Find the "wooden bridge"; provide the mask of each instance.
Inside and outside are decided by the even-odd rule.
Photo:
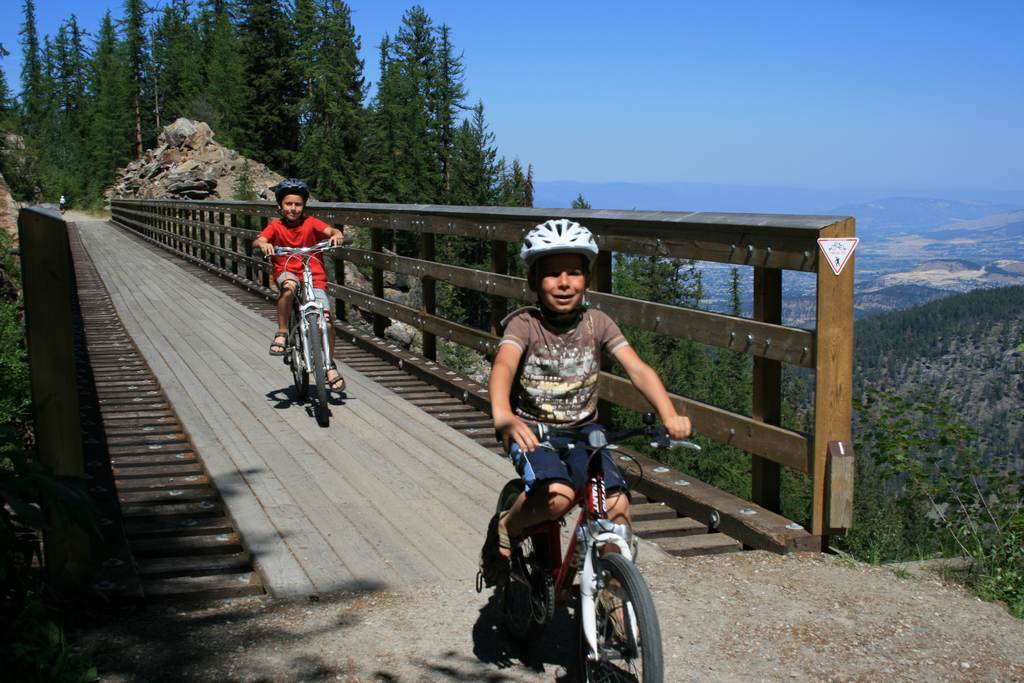
[[[101,589],[150,596],[231,595],[263,591],[283,596],[444,580],[472,581],[482,533],[500,487],[514,472],[499,454],[489,425],[487,388],[436,363],[438,336],[487,355],[496,349],[497,323],[513,303],[530,298],[524,280],[509,274],[508,250],[532,225],[553,215],[549,210],[313,203],[309,213],[363,233],[364,248],[347,247],[336,262],[329,290],[341,321],[350,305],[374,316],[367,329],[339,321],[338,357],[349,387],[333,405],[331,426],[320,430],[303,405],[289,399],[290,372],[266,351],[274,314],[265,263],[249,256],[249,243],[277,210],[269,203],[116,200],[112,220],[70,223],[44,211],[24,210],[19,221],[40,456],[62,472],[89,477],[114,538],[125,538],[100,552],[79,537],[48,542],[49,563],[75,565],[67,559],[82,552],[102,567]],[[594,275],[592,303],[625,324],[753,355],[753,416],[742,416],[680,396],[672,397],[706,436],[751,453],[754,485],[749,500],[735,497],[641,456],[625,467],[637,494],[635,517],[639,535],[678,555],[761,548],[782,552],[820,549],[830,533],[850,525],[851,470],[852,263],[837,276],[819,256],[817,238],[854,236],[852,218],[563,210],[595,231],[602,250]],[[611,251],[748,265],[754,268],[754,320],[635,300],[611,294]],[[812,369],[815,377],[814,430],[806,435],[781,428],[781,363]],[[817,324],[814,332],[781,326],[782,270],[817,273]],[[482,292],[489,300],[491,328],[481,330],[437,315],[436,281]],[[488,272],[447,265],[434,259],[437,235],[457,235],[492,241],[492,267]],[[813,477],[812,528],[806,530],[779,515],[781,466]],[[420,280],[423,306],[412,308],[384,296],[385,270]],[[605,372],[602,399],[641,411],[645,402],[625,380]],[[412,354],[385,339],[389,319],[412,324],[423,334],[423,354]],[[415,258],[384,250],[386,232],[410,232],[419,248]],[[366,292],[344,282],[342,259],[370,268],[372,288]],[[50,358],[78,359],[71,370]]]

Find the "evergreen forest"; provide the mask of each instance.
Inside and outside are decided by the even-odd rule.
[[[463,54],[456,48],[451,27],[435,23],[422,7],[414,6],[404,13],[393,34],[385,35],[376,50],[381,75],[371,98],[359,52],[362,45],[347,4],[340,0],[171,0],[155,10],[141,0],[124,0],[121,18],[107,13],[95,32],[83,27],[72,12],[53,35],[38,35],[35,0],[23,0],[19,47],[23,57],[18,97],[0,71],[0,130],[18,134],[24,149],[3,156],[1,169],[17,199],[39,201],[66,195],[74,206],[97,207],[117,170],[153,146],[162,128],[181,116],[208,122],[220,142],[286,176],[306,178],[317,196],[326,200],[521,206],[532,206],[532,167],[500,157],[486,122],[483,101],[470,102],[463,76]]]

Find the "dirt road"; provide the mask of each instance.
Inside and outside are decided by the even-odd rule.
[[[639,561],[652,589],[661,619],[668,681],[1024,681],[1024,622],[1011,617],[1001,605],[987,604],[933,576],[900,578],[891,571],[821,555],[781,556],[760,552],[681,560],[663,555],[645,544]],[[295,603],[256,599],[219,603],[192,610],[153,606],[143,614],[119,615],[77,635],[77,640],[97,660],[104,681],[192,680],[197,681],[557,681],[572,658],[576,635],[570,616],[564,613],[547,629],[545,641],[525,648],[508,641],[499,625],[496,605],[474,590],[471,576],[456,586],[430,586],[406,592],[346,592]]]

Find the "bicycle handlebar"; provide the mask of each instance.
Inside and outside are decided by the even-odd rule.
[[[299,255],[314,255],[317,253],[328,251],[339,248],[342,245],[332,245],[328,239],[307,247],[291,247],[275,246],[274,251],[272,255],[276,256]]]
[[[594,430],[585,434],[581,428],[565,428],[549,427],[542,424],[530,426],[536,436],[542,440],[551,437],[560,437],[586,441],[585,448],[595,451],[634,436],[645,435],[650,436],[654,439],[651,443],[651,447],[668,449],[675,447],[687,448],[698,452],[702,450],[701,446],[689,440],[677,440],[671,439],[664,425],[653,425],[654,419],[653,413],[644,413],[644,426],[607,433],[603,430]],[[697,436],[697,432],[694,428],[690,437]]]

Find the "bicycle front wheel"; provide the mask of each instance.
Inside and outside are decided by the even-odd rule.
[[[314,410],[317,422],[322,427],[328,427],[330,413],[327,398],[327,390],[325,356],[322,341],[321,319],[319,313],[312,312],[307,314],[308,345],[309,344],[311,368],[316,388],[316,403]]]
[[[298,402],[306,399],[308,388],[308,373],[304,366],[303,349],[303,338],[299,319],[297,311],[293,308],[289,317],[288,328],[289,332],[288,343],[288,352],[286,359],[292,372],[294,387],[294,400]]]
[[[596,595],[596,627],[598,660],[592,659],[589,647],[580,627],[580,679],[589,683],[599,681],[627,681],[639,683],[662,683],[664,674],[661,634],[655,608],[648,588],[636,566],[619,554],[609,553],[597,559],[597,569],[603,585]]]

